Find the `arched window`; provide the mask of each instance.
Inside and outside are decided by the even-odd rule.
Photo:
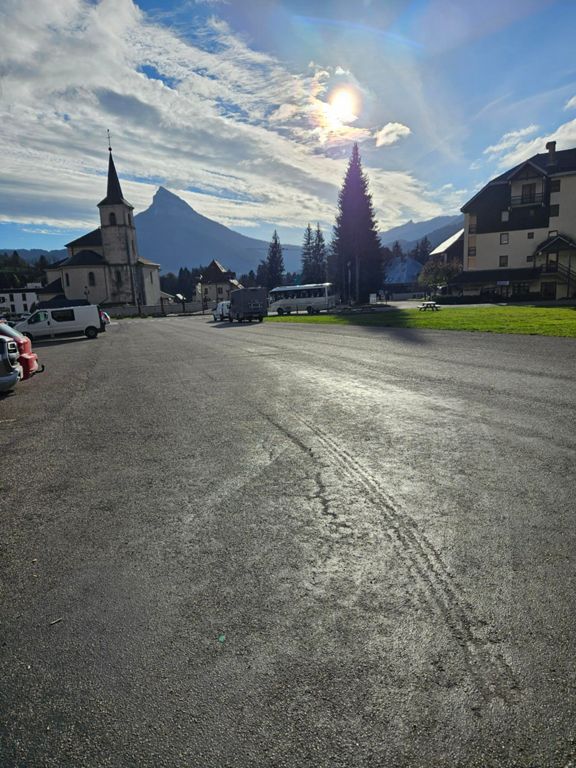
[[[96,285],[96,282],[95,275],[93,272],[89,272],[88,275],[88,285],[92,287]]]
[[[109,224],[115,226],[117,223],[116,214],[113,212],[111,212],[109,216]]]

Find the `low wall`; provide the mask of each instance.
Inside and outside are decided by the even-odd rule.
[[[187,302],[170,303],[166,302],[156,305],[142,305],[139,307],[130,305],[114,306],[107,306],[103,307],[110,315],[118,318],[144,316],[160,316],[190,314],[202,312],[202,301],[193,301]],[[211,311],[205,308],[206,315]]]

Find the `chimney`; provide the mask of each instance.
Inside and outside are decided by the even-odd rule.
[[[547,166],[551,166],[556,164],[556,141],[550,141],[546,144],[546,148],[548,151],[548,155]]]

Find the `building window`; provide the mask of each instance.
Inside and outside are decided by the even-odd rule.
[[[500,236],[500,244],[508,244],[509,242],[509,233],[501,233]]]
[[[519,282],[517,283],[512,283],[511,287],[513,295],[525,295],[529,294],[529,282]]]
[[[206,295],[208,294],[208,290],[207,286],[204,290],[204,294]]]
[[[534,232],[528,232],[527,234],[527,238],[530,239],[534,239]]]
[[[28,307],[27,303],[23,303],[23,311],[26,312],[28,311]]]
[[[550,205],[550,217],[555,217],[559,216],[559,205],[557,204],[553,204],[555,205]]]
[[[526,257],[526,261],[529,262],[533,262],[534,260],[534,254],[530,254]]]
[[[122,274],[120,270],[115,270],[115,281],[119,286],[122,282]]]
[[[476,256],[476,247],[469,247],[468,250],[468,256]]]
[[[116,215],[114,212],[111,212],[109,216],[109,224],[112,226],[116,226],[117,222]]]
[[[11,304],[11,313],[15,313],[16,309],[15,310],[15,305],[13,304]]]
[[[11,292],[9,295],[9,301],[12,302],[14,301],[14,296]]]
[[[523,204],[535,202],[536,198],[536,183],[530,183],[528,184],[522,184],[521,201]]]
[[[217,293],[220,295],[222,295],[223,291],[223,289],[220,285],[217,289]]]
[[[150,282],[153,283],[153,274],[151,271],[149,275],[150,279]]]
[[[500,255],[499,260],[499,267],[507,267],[508,265],[508,256],[506,255]]]
[[[93,287],[96,285],[96,281],[95,276],[93,272],[89,272],[88,275],[88,282],[89,286]]]
[[[70,282],[69,275],[68,273],[65,273],[65,283],[68,288],[70,286]]]
[[[551,230],[550,232],[549,230],[548,236],[549,238],[554,237],[555,237],[558,235],[558,231],[556,230]]]
[[[22,293],[21,296],[22,300],[25,301],[26,299],[26,293]]]
[[[552,179],[550,182],[550,192],[559,192],[561,187],[561,180],[559,179]]]
[[[502,211],[501,216],[501,221],[504,222],[508,222],[509,220],[509,211],[505,210],[507,211]]]

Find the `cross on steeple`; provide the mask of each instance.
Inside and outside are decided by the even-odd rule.
[[[110,131],[111,130],[107,129],[108,148],[108,149],[110,153],[112,152],[111,143],[111,138]]]

